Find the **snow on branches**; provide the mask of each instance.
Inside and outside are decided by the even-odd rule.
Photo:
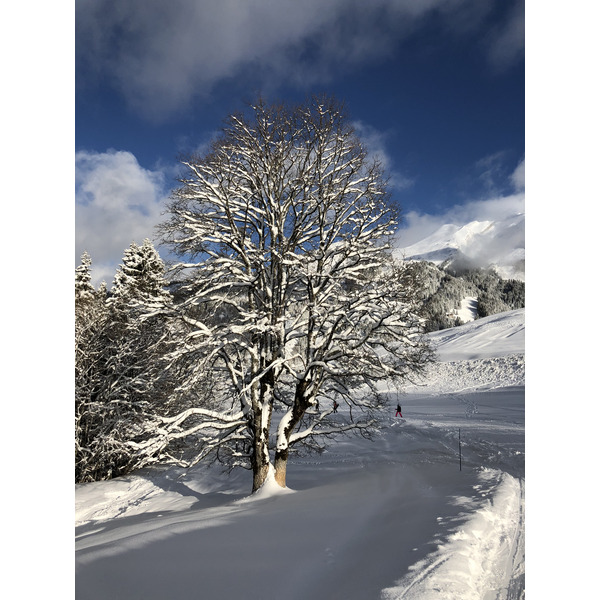
[[[269,440],[274,409],[285,411],[274,437],[276,480],[284,486],[288,452],[295,443],[315,444],[318,438],[354,429],[365,432],[372,425],[374,412],[382,403],[375,386],[378,380],[394,378],[398,383],[422,369],[430,355],[420,336],[420,323],[412,312],[406,289],[389,260],[388,241],[396,226],[396,214],[389,200],[379,163],[370,160],[336,101],[316,98],[306,104],[293,108],[256,103],[249,116],[231,115],[223,133],[205,156],[194,156],[183,163],[188,173],[173,194],[167,221],[161,225],[163,240],[184,260],[174,268],[183,336],[170,357],[171,365],[182,373],[178,393],[191,394],[208,371],[217,382],[214,411],[195,411],[189,430],[210,432],[199,446],[238,457],[245,456],[254,472],[253,490],[262,486],[271,463]],[[346,412],[334,415],[329,407],[333,401],[345,403]]]
[[[90,282],[91,258],[85,253],[76,272],[75,409],[75,453],[76,483],[111,478],[142,466],[148,459],[148,453],[138,452],[140,445],[155,435],[153,427],[157,419],[168,411],[171,392],[174,386],[173,374],[163,368],[162,357],[172,346],[173,333],[164,315],[173,302],[165,288],[164,264],[148,239],[140,246],[134,243],[124,253],[123,262],[116,273],[111,292],[107,293],[105,284],[96,292]]]

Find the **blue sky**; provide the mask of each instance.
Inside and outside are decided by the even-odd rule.
[[[524,0],[337,0],[279,0],[143,0],[79,0],[75,4],[75,91],[76,265],[84,249],[92,255],[95,282],[110,281],[127,245],[151,237],[178,170],[177,156],[203,148],[218,131],[224,118],[261,94],[269,101],[302,100],[312,93],[331,93],[346,104],[349,116],[368,148],[383,159],[392,183],[393,198],[401,205],[405,218],[400,235],[401,245],[409,245],[443,223],[499,218],[524,209],[525,120]]]

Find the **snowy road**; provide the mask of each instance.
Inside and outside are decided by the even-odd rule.
[[[402,599],[521,600],[524,587],[524,513],[525,418],[524,385],[507,385],[507,362],[490,355],[483,356],[497,369],[497,385],[467,389],[467,380],[447,379],[451,366],[444,364],[431,376],[429,389],[415,389],[401,398],[404,420],[393,418],[396,396],[390,396],[390,414],[375,442],[349,437],[321,455],[293,459],[288,470],[288,491],[246,499],[251,482],[249,473],[240,473],[229,479],[202,467],[177,479],[172,470],[77,487],[76,591],[78,599],[251,599],[269,600]],[[441,378],[446,379],[448,393],[439,393]],[[482,340],[482,319],[473,330]],[[459,462],[459,429],[461,443],[462,471]],[[454,374],[466,372],[462,361]],[[522,363],[512,361],[513,369],[522,369]],[[512,332],[504,328],[503,339]]]

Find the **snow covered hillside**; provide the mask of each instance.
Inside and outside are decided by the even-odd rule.
[[[411,385],[407,391],[414,392],[422,388],[429,393],[457,393],[463,391],[472,392],[476,390],[494,389],[510,386],[525,386],[525,361],[524,357],[525,333],[524,319],[525,308],[471,321],[461,326],[439,331],[429,334],[430,338],[434,341],[437,352],[437,361],[429,367],[426,381]]]
[[[505,279],[518,279],[524,281],[525,273],[525,214],[518,214],[499,221],[474,221],[462,226],[446,224],[422,240],[409,246],[395,249],[394,254],[398,259],[430,261],[438,265],[447,260],[462,260],[473,266],[482,267],[494,267],[500,276]]]
[[[524,396],[524,309],[472,321],[459,327],[430,334],[439,355],[424,379],[407,387],[402,394],[388,388],[389,410],[374,441],[349,436],[320,454],[293,457],[289,465],[287,490],[267,483],[255,496],[249,496],[251,473],[239,471],[229,475],[203,465],[188,471],[172,468],[153,469],[119,479],[76,486],[76,591],[78,600],[116,598],[172,599],[349,600],[382,599],[523,600],[525,581],[524,538],[525,475]],[[394,416],[397,403],[402,404],[402,418]],[[350,417],[340,410],[339,419]]]

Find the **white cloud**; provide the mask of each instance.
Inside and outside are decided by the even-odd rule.
[[[392,189],[399,190],[403,190],[412,186],[414,182],[409,178],[405,176],[394,167],[393,162],[386,148],[386,140],[389,134],[386,132],[382,132],[371,126],[361,121],[355,121],[352,125],[357,135],[366,148],[369,154],[369,158],[374,159],[379,161],[387,177],[389,177],[389,185]]]
[[[525,190],[525,159],[523,159],[516,168],[511,176],[511,180],[514,186],[516,192],[520,192]]]
[[[76,153],[76,264],[78,264],[82,253],[87,250],[92,259],[93,277],[95,286],[104,279],[110,287],[115,270],[121,259],[124,251],[132,242],[141,243],[144,238],[154,239],[154,227],[159,223],[167,194],[165,177],[161,171],[150,171],[141,167],[134,155],[129,152],[112,150],[105,153],[88,152],[82,151]]]
[[[525,226],[522,217],[514,219],[510,218],[524,213],[524,193],[516,193],[511,195],[470,202],[463,205],[453,207],[443,214],[433,216],[411,212],[406,215],[404,227],[397,233],[396,248],[405,248],[423,240],[447,224],[462,226],[475,221],[483,222],[490,221],[503,223],[493,230],[495,234],[473,239],[466,254],[483,268],[491,263],[497,265],[498,272],[504,277],[523,277],[521,262],[525,245]]]
[[[500,220],[515,214],[519,214],[524,212],[524,205],[525,195],[520,193],[481,200],[472,201],[452,208],[446,213],[453,223],[459,224],[477,220],[477,221],[492,220]]]
[[[278,0],[203,0],[177,0],[167,3],[162,0],[145,0],[143,4],[129,0],[82,0],[76,3],[76,52],[79,86],[98,78],[107,79],[126,97],[132,107],[148,116],[159,118],[186,107],[194,100],[208,94],[217,83],[226,79],[243,76],[249,68],[262,79],[254,84],[265,89],[286,83],[302,86],[325,81],[346,68],[388,55],[399,42],[418,28],[426,16],[438,13],[447,29],[459,35],[474,27],[484,16],[479,0],[373,0],[369,3],[350,0]],[[506,47],[518,40],[515,27],[508,26],[497,33],[493,48]],[[503,56],[498,49],[493,56]]]
[[[491,63],[495,68],[501,70],[509,66],[523,57],[525,49],[525,4],[524,0],[518,0],[509,13],[505,21],[491,31],[488,40],[488,56]]]
[[[486,183],[489,179],[490,184],[485,186],[488,191],[486,197],[455,205],[441,213],[433,215],[423,214],[416,211],[412,211],[405,214],[398,235],[398,244],[402,247],[406,247],[423,239],[445,224],[464,225],[473,221],[500,221],[513,215],[525,213],[525,160],[523,158],[508,178],[513,193],[500,194],[495,191],[498,174],[502,170],[499,164],[501,153],[480,159],[476,166],[482,172],[477,176]]]

